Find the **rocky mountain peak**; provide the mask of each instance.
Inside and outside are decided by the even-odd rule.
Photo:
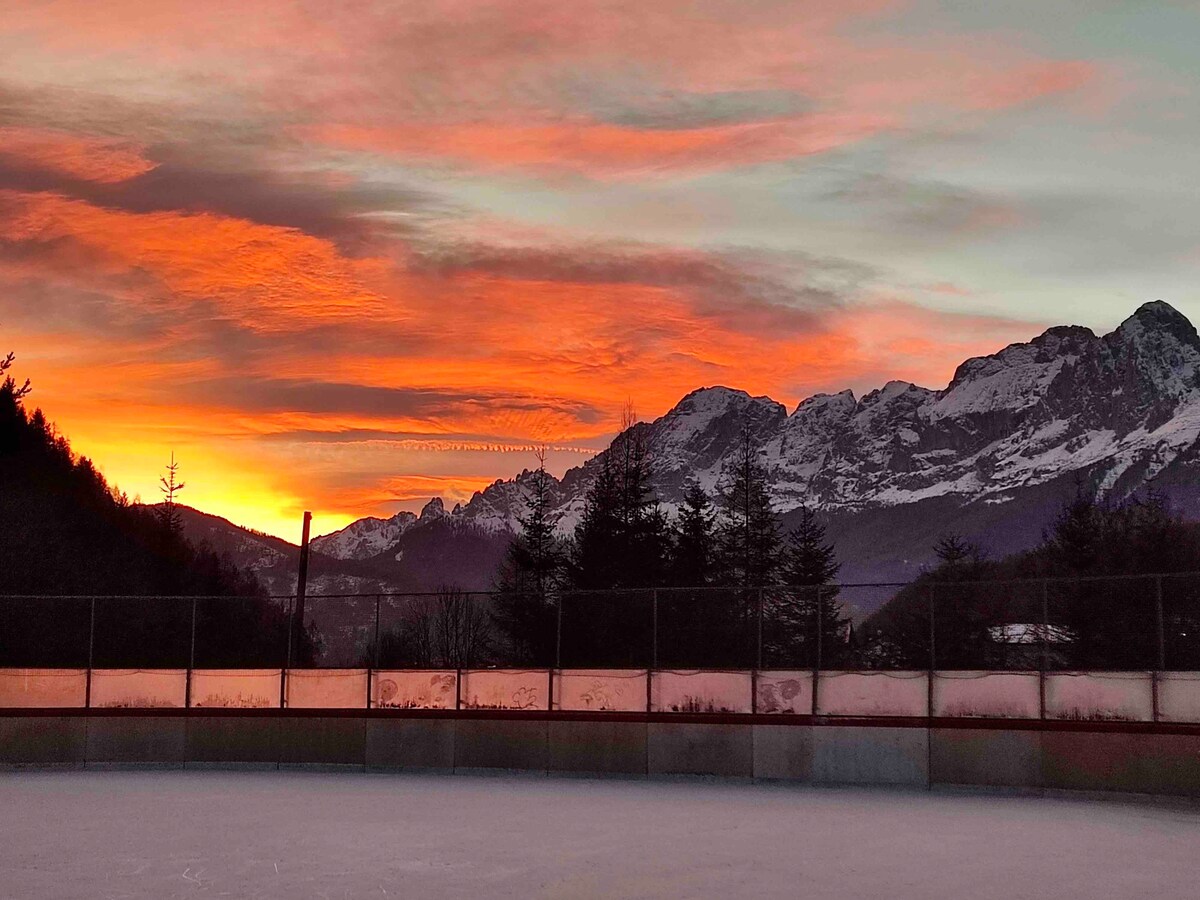
[[[445,508],[443,500],[439,497],[433,497],[422,509],[419,516],[419,521],[426,522],[438,519],[445,518],[448,514]]]
[[[1127,341],[1139,339],[1146,335],[1161,334],[1170,335],[1182,344],[1200,349],[1200,338],[1195,327],[1186,317],[1167,302],[1159,300],[1145,303],[1141,306],[1119,326],[1113,335]]]

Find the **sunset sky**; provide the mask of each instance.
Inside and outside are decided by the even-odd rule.
[[[0,351],[14,350],[37,404],[127,493],[157,500],[157,480],[172,451],[181,462],[188,504],[296,540],[301,509],[314,509],[316,533],[444,496],[448,505],[532,463],[532,447],[549,443],[558,473],[608,443],[628,398],[644,419],[660,415],[692,388],[722,383],[793,404],[818,390],[868,390],[896,377],[942,388],[958,362],[1067,321],[1107,331],[1143,301],[1162,298],[1200,322],[1200,3],[1041,0],[986,3],[722,0],[442,2],[5,1],[0,14]]]

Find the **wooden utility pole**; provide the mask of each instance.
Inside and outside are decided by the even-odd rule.
[[[309,557],[309,546],[312,512],[304,511],[303,518],[302,536],[300,550],[298,578],[296,592],[296,604],[292,624],[292,641],[295,646],[297,632],[303,634],[304,625],[306,588]]]

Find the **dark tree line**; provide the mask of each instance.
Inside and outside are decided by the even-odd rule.
[[[836,648],[849,632],[833,584],[839,567],[822,525],[811,511],[805,510],[799,528],[782,535],[769,495],[768,475],[750,431],[744,429],[736,456],[710,496],[696,480],[687,485],[679,512],[672,518],[663,511],[653,485],[654,463],[646,438],[646,428],[627,417],[626,426],[598,462],[572,536],[559,538],[544,460],[531,478],[526,510],[497,579],[496,620],[507,648],[521,660],[544,665],[554,662],[556,651],[564,665],[644,666],[655,656],[652,637],[656,634],[659,666],[754,666],[761,629],[765,665],[809,666],[818,640]]]
[[[856,630],[853,652],[868,664],[920,668],[928,666],[932,650],[937,666],[944,669],[1018,668],[1149,669],[1159,665],[1159,609],[1167,666],[1194,668],[1200,661],[1200,585],[1194,578],[1170,576],[1200,569],[1200,531],[1172,510],[1163,495],[1153,492],[1117,501],[1102,499],[1080,488],[1062,507],[1037,548],[993,561],[981,548],[957,535],[944,536],[935,549],[938,562]]]
[[[0,582],[0,665],[79,665],[86,662],[92,603],[84,599],[51,599],[47,596],[120,595],[128,599],[105,599],[96,603],[95,648],[97,665],[181,665],[189,658],[192,603],[165,598],[187,595],[208,595],[215,599],[196,603],[198,651],[210,665],[279,664],[285,643],[286,617],[278,606],[268,602],[259,583],[210,549],[194,546],[184,538],[175,502],[180,485],[174,460],[168,468],[164,503],[154,508],[140,507],[110,485],[88,459],[78,456],[41,410],[26,407],[30,386],[11,378],[12,355],[0,359]],[[4,595],[42,595],[35,599],[8,599]],[[221,597],[250,598],[244,602],[222,601]]]

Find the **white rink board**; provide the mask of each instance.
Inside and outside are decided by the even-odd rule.
[[[843,672],[821,672],[817,683],[818,715],[864,716],[891,716],[924,717],[928,711],[928,678],[926,672],[847,671]]]
[[[183,708],[186,704],[187,670],[96,669],[92,673],[91,708]]]
[[[50,669],[26,668],[22,669],[0,669],[0,708],[81,708],[85,706],[87,693],[87,669]]]
[[[1160,672],[1159,677],[1159,714],[1162,721],[1186,723],[1200,723],[1200,672]]]
[[[963,717],[1024,718],[1035,719],[1040,717],[1040,678],[1037,672],[946,671],[936,673],[933,685],[934,716],[950,718]]]
[[[287,707],[292,708],[321,709],[364,709],[367,704],[367,669],[333,669],[295,670],[286,671],[286,685]]]
[[[547,710],[549,678],[549,670],[464,670],[462,674],[462,708],[483,709]]]
[[[245,708],[256,709],[279,708],[282,671],[277,669],[248,669],[210,670],[200,669],[192,671],[191,706],[195,708]]]
[[[1046,713],[1048,718],[1074,720],[1113,721],[1151,721],[1153,717],[1152,675],[1147,672],[1083,673],[1055,672],[1046,675]]]
[[[674,670],[652,672],[652,712],[714,713],[749,713],[752,708],[752,677],[750,672],[721,672],[690,670]]]
[[[558,670],[554,676],[554,708],[560,710],[583,711],[615,711],[638,712],[646,711],[648,671],[623,669]]]
[[[759,673],[757,687],[757,712],[767,714],[812,714],[812,672],[807,670],[794,671],[763,671]]]
[[[372,686],[372,706],[376,708],[397,709],[454,709],[456,704],[456,687],[457,675],[456,671],[434,670],[378,670],[373,673]]]

